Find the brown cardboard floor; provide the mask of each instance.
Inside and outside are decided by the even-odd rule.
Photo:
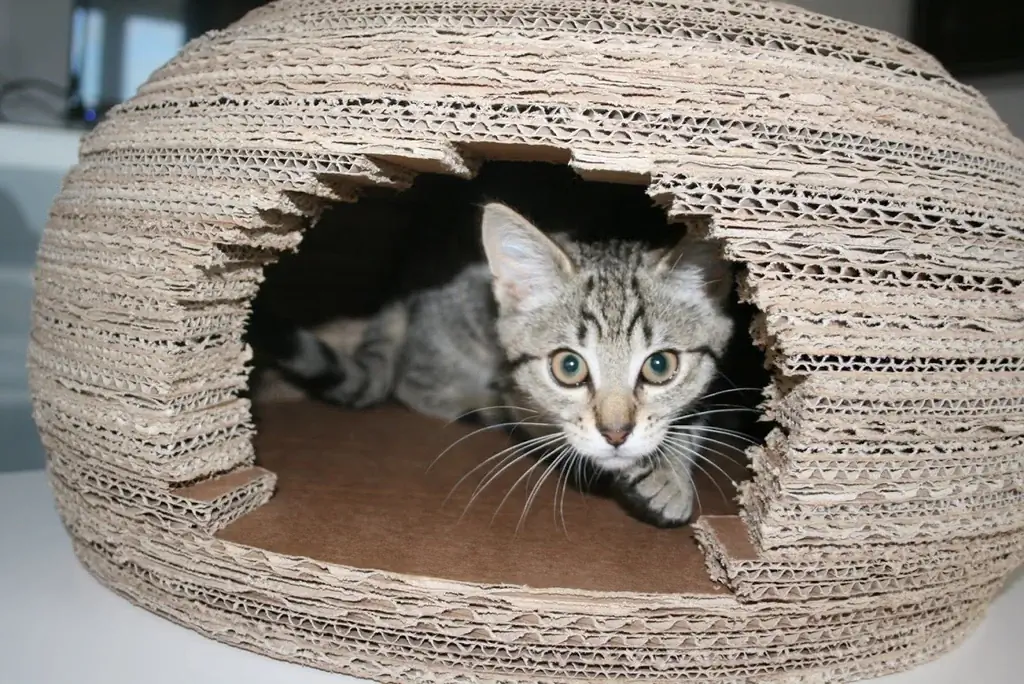
[[[483,467],[456,487],[459,479],[487,457],[512,443],[505,434],[481,433],[463,441],[427,470],[436,455],[473,428],[441,423],[396,407],[354,413],[309,402],[266,405],[257,412],[258,437],[256,443],[258,463],[278,474],[278,487],[272,501],[220,532],[220,538],[289,555],[303,556],[336,564],[490,584],[517,584],[536,588],[561,587],[603,591],[721,594],[726,590],[710,580],[689,528],[661,531],[628,518],[614,502],[568,490],[563,499],[552,476],[542,485],[517,532],[528,494],[543,468],[516,486],[502,505],[506,493],[534,461],[513,466],[469,503],[472,494],[489,468]],[[735,514],[734,489],[721,474],[716,485],[703,475],[697,478],[703,514]],[[743,469],[734,463],[724,467],[735,478],[743,477]]]

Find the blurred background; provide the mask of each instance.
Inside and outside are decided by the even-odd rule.
[[[131,96],[150,73],[170,59],[190,39],[233,22],[266,0],[0,0],[0,436],[0,472],[42,467],[43,456],[30,415],[25,366],[31,296],[31,275],[37,245],[51,202],[59,188],[61,179],[76,159],[78,140],[111,106]],[[792,4],[906,37],[938,57],[955,76],[979,89],[1017,136],[1024,137],[1024,0],[792,0]]]

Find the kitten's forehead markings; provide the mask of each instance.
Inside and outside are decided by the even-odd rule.
[[[653,336],[653,330],[647,318],[646,308],[641,300],[637,299],[628,324],[626,328],[626,336],[629,341],[633,342],[638,332],[641,336],[641,346],[647,347],[652,344]]]
[[[588,339],[588,329],[585,322],[581,319],[577,323],[576,333],[577,339],[577,343],[581,346],[586,346]]]
[[[606,337],[606,331],[598,313],[593,311],[588,305],[588,303],[584,303],[581,308],[579,316],[582,324],[588,328],[592,328],[598,338]]]

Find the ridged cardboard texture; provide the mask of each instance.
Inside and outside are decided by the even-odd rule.
[[[1024,555],[1024,147],[975,90],[952,79],[935,60],[899,38],[781,4],[748,0],[374,1],[280,0],[190,44],[84,138],[79,161],[55,200],[39,253],[29,365],[35,408],[57,506],[83,563],[114,592],[216,639],[290,661],[390,682],[752,681],[837,683],[902,670],[950,649],[969,632]],[[730,257],[746,265],[741,291],[761,312],[753,328],[775,374],[764,408],[779,427],[751,455],[754,475],[731,504],[705,512],[692,531],[636,532],[645,553],[603,556],[570,513],[566,534],[517,542],[559,558],[577,534],[579,571],[568,561],[551,570],[493,552],[515,532],[497,523],[490,536],[470,506],[464,527],[408,509],[421,481],[367,477],[365,491],[343,459],[328,473],[311,464],[301,434],[346,435],[350,454],[374,454],[371,420],[402,427],[381,460],[413,463],[434,426],[393,408],[371,419],[302,404],[268,408],[257,425],[245,395],[251,353],[241,339],[266,264],[300,245],[302,233],[331,202],[356,200],[367,185],[405,189],[421,171],[471,177],[485,158],[565,160],[585,178],[642,184],[673,219],[699,216]],[[370,515],[384,535],[416,517],[420,555],[471,534],[479,549],[446,571],[427,555],[399,557],[394,543],[371,547]],[[619,535],[631,521],[596,503],[592,526]],[[331,507],[307,508],[330,498],[330,472],[344,475],[349,496]],[[346,520],[318,519],[315,510],[335,511]]]

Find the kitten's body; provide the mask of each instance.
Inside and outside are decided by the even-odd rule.
[[[730,412],[702,412],[706,398],[721,386],[717,367],[731,341],[735,324],[725,306],[732,275],[708,245],[690,241],[669,249],[653,249],[639,241],[576,242],[561,234],[550,239],[505,205],[491,204],[482,210],[482,234],[487,260],[467,266],[446,282],[419,290],[385,307],[368,323],[353,354],[333,349],[308,331],[294,329],[263,314],[253,318],[253,345],[269,352],[289,379],[319,399],[361,408],[394,398],[416,411],[450,421],[468,414],[489,425],[521,424],[525,432],[550,447],[535,453],[565,459],[574,455],[611,481],[613,494],[637,517],[660,527],[687,523],[693,511],[692,463],[721,450],[711,433]],[[678,358],[678,376],[661,386],[643,381],[646,364],[661,349]],[[558,382],[555,357],[567,353],[586,364],[587,378],[571,387]]]

